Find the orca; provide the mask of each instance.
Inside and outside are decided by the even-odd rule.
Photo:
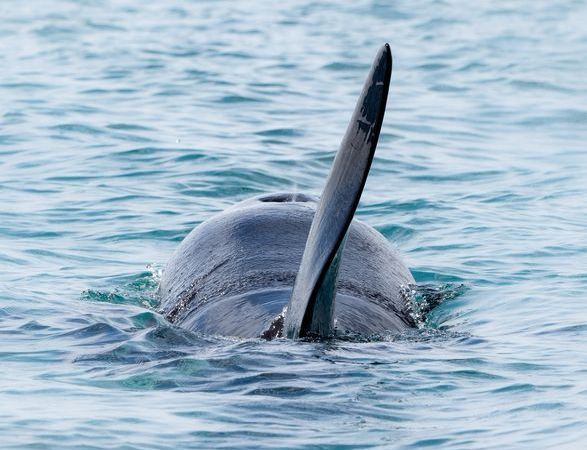
[[[251,338],[326,338],[350,334],[368,336],[401,332],[415,326],[405,292],[415,281],[393,246],[374,228],[353,218],[367,178],[377,144],[384,116],[392,71],[392,57],[389,45],[385,44],[377,53],[320,197],[297,193],[277,193],[260,195],[237,204],[200,224],[183,240],[166,265],[160,283],[161,311],[170,322],[190,330],[207,334]]]

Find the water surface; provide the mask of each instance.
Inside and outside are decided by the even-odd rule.
[[[555,2],[359,1],[343,6],[333,2],[101,1],[48,0],[40,3],[6,0],[0,6],[0,432],[3,448],[35,449],[300,448],[584,448],[587,444],[587,243],[587,183],[587,80],[587,5],[582,1]],[[175,247],[194,225],[249,195],[286,190],[319,193],[374,54],[386,40],[393,47],[394,65],[388,108],[379,147],[358,214],[398,246],[419,283],[447,298],[417,331],[373,342],[307,342],[240,340],[198,335],[174,328],[156,313],[158,274]]]

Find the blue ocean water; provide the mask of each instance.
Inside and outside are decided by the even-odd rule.
[[[3,1],[0,5],[0,424],[0,447],[13,449],[356,448],[587,448],[587,207],[587,103],[587,4],[582,1],[550,2],[431,1],[273,2],[93,0]],[[228,339],[194,334],[174,327],[157,314],[157,282],[166,260],[192,227],[234,203],[255,194],[287,190],[319,193],[375,52],[384,41],[393,46],[394,70],[383,132],[358,215],[399,247],[422,290],[444,299],[415,332],[372,342],[335,341],[322,343]]]

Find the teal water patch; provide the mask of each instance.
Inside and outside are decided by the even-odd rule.
[[[151,309],[157,309],[159,302],[158,289],[161,269],[148,266],[149,270],[140,274],[136,275],[117,277],[112,277],[108,282],[118,286],[111,290],[97,290],[89,289],[84,291],[81,295],[81,299],[84,301],[103,302],[115,304],[126,304],[140,306]]]

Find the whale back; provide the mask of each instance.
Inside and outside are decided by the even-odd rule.
[[[238,204],[201,224],[186,237],[169,260],[160,284],[163,314],[172,322],[194,331],[231,336],[256,337],[269,334],[276,335],[281,329],[280,317],[289,301],[317,204],[317,198],[300,194],[271,194],[257,197]],[[415,282],[390,243],[375,229],[357,220],[353,220],[350,226],[336,285],[334,320],[337,331],[368,334],[398,331],[413,325],[402,294],[402,287]]]

